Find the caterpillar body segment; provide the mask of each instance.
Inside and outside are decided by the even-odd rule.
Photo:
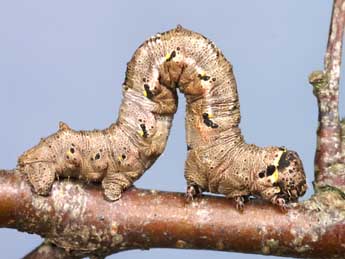
[[[306,192],[306,181],[302,164],[296,152],[280,147],[259,147],[245,142],[239,127],[240,119],[240,105],[232,66],[213,42],[201,35],[178,26],[172,30],[157,34],[146,41],[137,49],[127,67],[126,77],[123,86],[123,98],[117,122],[105,130],[95,131],[75,131],[62,123],[58,132],[43,140],[39,144],[23,154],[19,161],[19,168],[26,173],[36,192],[43,195],[48,194],[55,179],[61,176],[79,178],[86,181],[101,182],[106,196],[109,200],[119,199],[122,192],[132,185],[153,163],[164,150],[174,114],[177,108],[177,89],[184,93],[187,101],[186,114],[186,135],[188,155],[185,165],[185,177],[187,181],[187,198],[191,199],[204,191],[223,194],[229,198],[235,198],[239,208],[243,208],[244,199],[250,195],[258,196],[282,207],[289,201],[293,201]]]

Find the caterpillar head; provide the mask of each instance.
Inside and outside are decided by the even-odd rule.
[[[261,185],[261,189],[265,191],[265,196],[267,196],[267,198],[271,198],[275,195],[280,198],[283,198],[286,202],[293,201],[297,201],[298,197],[303,196],[307,189],[306,178],[302,162],[298,155],[295,151],[288,150],[285,148],[282,147],[278,148],[269,148],[269,149],[265,158],[265,163],[267,166],[264,171],[259,172],[258,177],[258,184],[266,186],[266,190],[264,190]],[[273,191],[267,191],[269,189]]]
[[[284,149],[280,157],[277,165],[278,173],[278,181],[277,183],[281,190],[280,196],[288,201],[297,201],[298,197],[300,197],[304,195],[307,189],[306,178],[302,162],[297,153],[294,151]]]

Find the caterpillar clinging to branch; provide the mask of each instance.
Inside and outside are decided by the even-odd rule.
[[[187,180],[187,197],[191,198],[204,191],[224,194],[228,197],[236,199],[239,209],[243,206],[244,196],[257,195],[280,206],[285,206],[285,202],[296,199],[306,191],[306,182],[302,164],[297,153],[278,147],[261,148],[245,143],[239,129],[240,115],[238,95],[231,65],[215,45],[203,36],[178,26],[176,29],[156,35],[143,43],[136,51],[127,68],[126,77],[123,87],[123,98],[117,122],[105,130],[99,131],[73,131],[65,124],[61,123],[58,132],[43,140],[35,147],[26,152],[19,160],[20,169],[26,173],[36,192],[43,195],[48,194],[54,181],[57,176],[74,177],[92,181],[102,182],[106,197],[112,201],[120,198],[121,193],[143,174],[164,150],[171,125],[172,119],[177,107],[176,87],[185,94],[187,101],[187,115],[186,120],[188,157],[186,163],[185,176]]]

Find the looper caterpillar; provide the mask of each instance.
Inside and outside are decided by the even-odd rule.
[[[227,197],[236,199],[239,208],[243,207],[244,198],[249,195],[255,195],[283,207],[289,200],[295,200],[306,192],[306,182],[302,164],[296,152],[279,147],[270,147],[262,148],[245,143],[238,126],[240,121],[240,109],[236,84],[231,65],[214,43],[203,36],[178,26],[177,28],[164,33],[157,34],[146,41],[136,50],[132,59],[128,64],[125,81],[123,85],[123,98],[117,122],[105,130],[85,131],[74,131],[62,122],[58,132],[44,139],[36,146],[24,153],[19,159],[18,163],[20,170],[26,173],[36,192],[43,195],[48,194],[55,179],[60,176],[79,178],[88,181],[102,182],[106,198],[110,200],[118,200],[122,192],[133,184],[154,162],[164,150],[174,114],[177,108],[176,88],[185,94],[187,101],[187,113],[186,120],[188,157],[186,163],[185,175],[187,182],[187,195],[189,199],[204,191],[224,194]]]

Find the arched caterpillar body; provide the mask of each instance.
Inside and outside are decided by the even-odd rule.
[[[136,51],[127,68],[126,77],[123,87],[123,99],[118,120],[115,124],[102,131],[75,132],[62,123],[58,132],[43,140],[35,147],[26,152],[19,160],[19,168],[26,173],[36,192],[44,195],[49,193],[52,184],[57,176],[70,176],[92,181],[101,181],[107,198],[111,200],[117,200],[123,191],[142,175],[164,150],[171,125],[172,119],[177,107],[176,87],[185,94],[187,101],[187,113],[186,120],[188,157],[186,163],[185,175],[187,182],[187,197],[192,198],[203,191],[220,193],[237,200],[240,208],[243,204],[243,197],[250,195],[257,195],[283,207],[286,201],[293,200],[304,194],[306,188],[304,171],[297,153],[278,147],[261,148],[245,143],[238,126],[240,121],[239,101],[231,64],[227,61],[219,49],[209,40],[203,36],[178,26],[177,28],[154,36],[143,43]]]

